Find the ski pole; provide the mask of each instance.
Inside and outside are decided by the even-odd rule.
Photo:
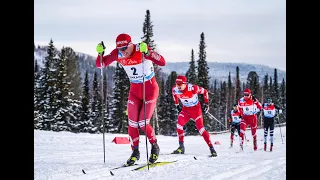
[[[100,64],[101,80],[101,93],[102,109],[101,115],[103,126],[103,143],[104,159],[104,164],[105,162],[105,130],[104,115],[104,103],[103,98],[104,100],[103,91],[103,67],[104,69],[102,59],[104,52],[104,51],[101,53],[100,54]],[[105,47],[103,41],[101,41],[101,45],[103,46],[103,49],[105,49]]]
[[[279,122],[279,113],[277,116],[277,121],[279,125],[280,132],[282,143],[283,145],[283,139],[281,130],[281,126]]]
[[[208,111],[207,115],[208,114],[210,118],[215,120],[221,124],[225,129],[227,129],[225,125],[222,123],[210,113]]]
[[[146,112],[146,108],[145,93],[145,81],[144,66],[145,56],[144,58],[144,53],[142,53],[142,64],[143,80],[143,105],[144,111],[145,127],[145,135],[146,145],[147,161],[148,171],[149,169],[149,165],[148,150],[147,133],[147,129],[146,125],[147,127]]]

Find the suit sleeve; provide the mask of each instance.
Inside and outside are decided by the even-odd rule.
[[[240,104],[240,100],[238,100],[238,108],[241,116],[243,116],[243,110],[241,105]]]
[[[148,50],[150,54],[148,55],[150,56],[144,55],[146,59],[148,59],[155,63],[156,64],[160,66],[165,66],[166,62],[162,55],[161,55],[154,51],[149,47],[148,46]]]
[[[208,91],[204,88],[196,85],[193,85],[193,94],[203,94],[204,98],[204,103],[208,103],[209,101]]]
[[[102,57],[102,67],[103,65],[102,69],[103,68],[107,66],[118,59],[118,50],[116,49],[114,49],[111,53],[107,55]],[[100,55],[98,55],[96,59],[96,67],[99,68],[101,67],[100,60]]]
[[[175,94],[174,90],[175,86],[174,88],[173,86],[172,91],[173,98],[175,105],[179,105],[179,99],[177,95]]]

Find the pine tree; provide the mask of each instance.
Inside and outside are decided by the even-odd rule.
[[[188,70],[187,71],[185,76],[187,77],[189,83],[193,84],[197,84],[197,77],[196,68],[194,56],[194,52],[192,48],[191,53],[191,59],[189,63],[189,65],[190,65]]]
[[[40,78],[42,82],[41,86],[43,87],[42,91],[43,95],[41,99],[43,99],[43,100],[39,106],[43,106],[43,111],[40,113],[42,113],[44,118],[41,121],[41,126],[43,130],[52,130],[51,126],[55,124],[54,114],[55,115],[57,111],[56,99],[57,101],[56,96],[55,91],[56,93],[57,77],[57,51],[53,43],[52,39],[51,39],[47,48],[47,55],[45,58],[45,66],[43,69],[43,76]]]
[[[197,73],[198,71],[198,77],[197,75],[198,81],[198,85],[206,89],[207,91],[209,88],[209,78],[210,80],[209,73],[209,68],[207,64],[206,58],[206,54],[205,47],[206,49],[204,33],[202,32],[200,36],[199,53],[199,58],[197,62],[198,66]],[[201,107],[202,107],[204,102],[204,98],[201,94],[199,97],[200,104],[201,102]],[[206,126],[207,123],[209,119],[207,116],[203,116],[204,118],[204,125]],[[210,97],[209,98],[210,100]]]
[[[281,117],[281,122],[286,122],[286,84],[284,79],[283,77],[282,82],[280,88],[280,106],[279,106],[282,110],[282,116],[278,116]]]
[[[240,99],[242,97],[241,86],[239,71],[239,67],[237,65],[236,70],[236,76],[235,91],[235,99],[236,101]]]
[[[162,118],[160,122],[159,123],[162,128],[163,132],[161,132],[161,134],[166,135],[175,135],[176,133],[176,125],[178,114],[177,110],[176,109],[172,94],[172,88],[175,84],[175,80],[177,76],[177,73],[174,71],[172,71],[168,77],[168,78],[165,85],[165,91],[166,95],[165,96],[165,100],[162,102],[161,102],[163,105],[163,111],[166,112],[166,113],[162,115]]]
[[[38,64],[36,60],[35,59],[34,76],[34,129],[38,129],[40,128],[40,124],[39,123],[42,115],[40,109],[41,99],[41,95],[40,78],[40,73]]]
[[[151,19],[151,15],[149,10],[146,10],[145,20],[143,24],[143,37],[141,38],[143,42],[144,42],[153,50],[157,49],[155,44],[153,39],[152,41],[153,33],[153,27]],[[159,106],[159,101],[157,101],[157,106],[156,104],[155,110],[151,119],[150,122],[155,130],[155,134],[158,134],[159,130],[158,115],[159,112],[157,107]],[[161,80],[162,69],[157,65],[158,64],[153,63],[155,76],[157,82],[160,82]],[[159,89],[162,88],[160,83]]]
[[[82,83],[80,67],[79,62],[79,56],[77,56],[73,49],[69,47],[67,47],[64,49],[67,57],[67,74],[66,81],[71,84],[69,84],[69,91],[73,93],[73,95],[69,97],[72,99],[78,100],[80,101],[81,100],[82,92]]]
[[[185,75],[186,76],[189,83],[196,85],[197,83],[196,66],[195,67],[194,52],[192,48],[191,55],[191,59],[189,63],[190,65],[188,70]],[[185,134],[188,135],[198,135],[199,133],[195,125],[195,123],[193,119],[190,119],[185,125]]]
[[[74,131],[84,132],[88,132],[87,124],[88,124],[90,117],[90,115],[89,117],[91,111],[90,108],[90,103],[89,88],[89,84],[88,71],[85,72],[85,77],[83,85],[83,90],[82,94],[83,94],[82,98],[81,109],[81,117],[79,123],[80,124],[76,127],[74,127]]]
[[[53,126],[53,130],[57,131],[61,131],[68,130],[69,124],[69,119],[70,121],[68,114],[69,114],[68,110],[70,105],[69,102],[69,91],[68,82],[66,81],[67,71],[66,72],[67,66],[67,60],[68,58],[64,46],[59,54],[58,63],[58,70],[57,79],[56,92],[55,92],[57,100],[56,101],[57,107],[57,111],[55,117],[56,123],[54,127]]]
[[[94,133],[98,132],[100,127],[102,123],[101,119],[98,117],[100,117],[101,103],[101,97],[100,90],[98,86],[98,82],[97,73],[95,70],[94,74],[92,88],[91,92],[92,96],[91,101],[91,106],[90,121],[90,125],[91,127],[89,131],[90,133]]]
[[[114,75],[114,88],[113,93],[114,91],[114,96],[112,101],[113,107],[112,117],[113,121],[113,125],[115,126],[114,130],[118,133],[127,133],[128,121],[125,112],[127,108],[127,104],[129,88],[129,81],[127,76],[126,73],[122,67],[120,63],[117,62],[116,71]]]
[[[279,89],[278,78],[277,69],[274,69],[274,72],[273,83],[271,95],[274,103],[279,106],[280,102],[279,101],[280,96]]]

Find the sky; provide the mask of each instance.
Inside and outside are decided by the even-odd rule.
[[[103,179],[114,180],[127,180],[138,179],[161,180],[183,179],[184,180],[228,180],[232,179],[243,180],[286,180],[286,126],[274,128],[274,147],[272,152],[262,150],[263,146],[263,129],[257,129],[258,147],[258,151],[253,151],[251,131],[247,129],[246,136],[248,141],[244,143],[244,150],[239,152],[239,136],[235,137],[234,148],[229,148],[230,138],[230,132],[219,134],[211,134],[211,138],[212,142],[219,142],[221,145],[214,144],[218,157],[208,157],[209,153],[209,149],[201,135],[185,137],[185,155],[175,155],[169,154],[178,147],[178,137],[170,136],[157,135],[160,152],[158,161],[178,161],[173,164],[169,164],[139,171],[130,171],[138,166],[112,170],[113,176],[110,174],[109,170],[126,162],[131,154],[131,148],[129,144],[116,144],[111,141],[116,137],[128,137],[128,134],[113,134],[105,133],[105,157],[106,161],[104,163],[103,140],[103,135],[99,134],[60,132],[34,130],[34,180],[99,180]],[[139,164],[145,164],[147,160],[146,155],[145,135],[140,135],[140,160],[136,162]],[[149,157],[152,145],[148,144]],[[268,139],[268,150],[270,142]]]
[[[195,1],[175,0],[123,0],[119,1],[107,0],[70,0],[66,1],[58,0],[34,0],[34,40],[36,45],[48,45],[51,38],[58,49],[64,46],[72,47],[75,51],[85,53],[93,56],[97,55],[94,47],[103,40],[107,51],[114,49],[116,36],[121,33],[127,33],[131,35],[133,43],[139,43],[143,34],[142,28],[147,9],[150,10],[154,36],[153,36],[158,52],[163,55],[168,62],[190,61],[192,48],[197,58],[199,49],[200,35],[204,31],[206,47],[207,61],[218,62],[237,62],[266,65],[286,71],[286,1],[282,0],[257,1],[247,0],[199,0]]]

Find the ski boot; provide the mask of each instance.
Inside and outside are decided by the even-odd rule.
[[[213,146],[211,148],[210,146],[211,157],[216,157],[217,155],[217,154]]]
[[[267,145],[268,144],[264,143],[264,151],[266,151]]]
[[[271,143],[270,147],[270,151],[272,151],[273,147],[273,143]]]
[[[132,166],[136,161],[140,159],[140,153],[138,149],[134,149],[130,157],[127,161],[126,167],[127,166]]]
[[[174,151],[170,154],[184,154],[185,151],[185,147],[183,146],[179,146],[177,150]]]
[[[231,138],[230,148],[234,147],[233,146],[233,140]]]
[[[153,143],[155,144],[152,144],[151,152],[149,160],[149,163],[153,164],[158,158],[160,150],[159,145],[157,143]]]
[[[257,140],[255,138],[253,141],[254,150],[256,151],[257,149]]]

